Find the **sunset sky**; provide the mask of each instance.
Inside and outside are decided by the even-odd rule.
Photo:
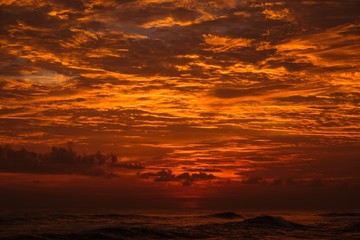
[[[0,0],[0,145],[0,191],[2,206],[101,206],[106,204],[116,207],[197,207],[342,208],[356,208],[360,198],[360,0],[288,0],[276,1],[254,0],[105,0]]]

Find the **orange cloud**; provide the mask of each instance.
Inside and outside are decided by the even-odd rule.
[[[61,146],[70,141],[75,143],[79,157],[84,152],[90,155],[99,150],[116,154],[119,160],[115,173],[129,178],[142,184],[158,184],[156,189],[168,186],[192,184],[191,189],[230,185],[246,189],[250,185],[263,188],[278,185],[286,188],[290,182],[306,187],[320,179],[324,185],[343,181],[356,182],[356,176],[359,136],[358,108],[359,101],[359,58],[358,13],[354,1],[341,2],[331,1],[288,1],[261,3],[257,1],[150,1],[1,1],[0,44],[0,143],[14,145],[14,150],[23,147],[43,152],[53,146]],[[23,162],[11,166],[13,171],[22,172],[52,168],[55,173],[69,174],[71,167],[62,168],[49,164],[28,166]],[[89,175],[91,165],[74,172]],[[178,196],[196,195],[187,190],[179,190]],[[151,181],[147,181],[138,176],[148,176]]]

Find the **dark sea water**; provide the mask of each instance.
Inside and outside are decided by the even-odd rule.
[[[126,239],[342,239],[360,239],[360,214],[355,212],[342,213],[310,212],[267,212],[241,211],[227,212],[183,210],[163,211],[58,211],[7,211],[0,212],[0,239],[43,240],[57,240]]]

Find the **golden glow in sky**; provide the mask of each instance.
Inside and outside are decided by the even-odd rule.
[[[110,182],[118,177],[131,178],[140,186],[160,185],[165,193],[170,186],[181,187],[177,196],[190,194],[182,189],[197,187],[210,194],[206,187],[233,189],[252,187],[264,192],[266,187],[299,185],[305,188],[318,184],[326,188],[346,185],[350,189],[359,189],[359,166],[360,40],[359,0],[278,1],[246,0],[181,1],[161,0],[68,0],[58,1],[28,0],[19,1],[1,0],[0,6],[0,143],[18,149],[23,147],[36,155],[36,164],[27,162],[28,157],[16,155],[19,161],[12,161],[10,155],[17,151],[2,147],[0,157],[1,176],[11,182],[12,174],[35,174],[56,175],[57,179],[70,178],[68,174],[111,177]],[[54,146],[63,146],[70,142],[78,157],[71,158],[72,150],[65,149],[39,156]],[[53,165],[54,155],[71,160]],[[105,163],[99,164],[101,157],[93,155],[98,151],[102,152]],[[86,154],[91,160],[91,164],[78,164],[85,159]]]

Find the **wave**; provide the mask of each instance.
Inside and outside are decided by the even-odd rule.
[[[46,233],[39,235],[22,235],[6,239],[9,240],[45,240],[93,240],[105,239],[109,240],[114,239],[207,239],[216,237],[220,237],[245,236],[242,234],[248,234],[249,229],[253,229],[256,232],[260,230],[272,233],[274,228],[291,230],[303,227],[302,225],[288,221],[280,217],[272,216],[258,216],[258,217],[246,219],[242,221],[238,222],[215,223],[192,226],[178,226],[168,225],[146,226],[141,225],[133,226],[116,225],[111,227],[104,227],[91,230],[87,230],[80,232],[57,234],[52,234]],[[220,213],[222,217],[234,216],[234,213]],[[248,239],[245,237],[241,237],[240,239]]]
[[[202,216],[200,217],[205,218],[217,218],[228,219],[232,219],[243,218],[243,216],[233,212],[222,212],[220,213],[213,214]]]
[[[340,229],[344,232],[356,233],[360,233],[360,222],[357,222],[345,227],[342,229]]]
[[[0,238],[2,240],[51,240],[53,239],[48,239],[44,237],[40,236],[32,235],[27,235],[21,234],[23,235],[13,236],[15,237],[4,238]]]
[[[278,216],[267,215],[263,215],[236,221],[230,221],[219,223],[213,223],[213,219],[204,220],[209,223],[198,225],[177,225],[176,222],[156,223],[152,223],[150,219],[144,223],[122,223],[100,226],[90,225],[85,229],[81,231],[77,229],[73,232],[62,233],[58,232],[44,232],[37,235],[20,235],[9,238],[0,238],[0,240],[71,240],[98,240],[102,239],[106,240],[119,239],[264,239],[263,236],[273,236],[275,240],[278,233],[283,234],[282,237],[287,236],[299,236],[295,239],[302,239],[306,238],[315,239],[331,239],[328,231],[337,231],[333,234],[346,234],[346,236],[355,236],[359,231],[360,227],[360,223],[356,222],[345,227],[341,224],[338,228],[323,226],[303,225],[283,218]],[[117,218],[124,217],[144,217],[143,215],[129,214],[101,214],[97,215],[86,215],[91,216],[109,218],[113,217]],[[218,217],[241,216],[232,212],[224,212],[203,216],[204,217]],[[313,234],[318,234],[316,238],[312,238]],[[189,222],[189,217],[183,219]],[[343,238],[346,239],[354,239],[352,238]]]
[[[262,215],[264,216],[260,216],[246,219],[240,222],[215,223],[196,226],[198,229],[206,231],[221,231],[221,229],[226,229],[229,231],[237,230],[246,228],[263,229],[271,228],[272,229],[276,228],[279,229],[303,229],[307,227],[307,226],[286,220],[282,217],[274,216]]]
[[[149,228],[145,227],[108,227],[106,228],[101,228],[84,232],[73,233],[63,234],[53,234],[31,235],[21,235],[15,236],[11,238],[7,238],[6,240],[68,240],[98,240],[102,239],[106,240],[119,239],[204,239],[209,237],[203,234],[189,231],[185,231],[185,229],[178,229],[180,230],[172,229]]]
[[[253,218],[245,219],[242,223],[243,225],[255,227],[263,227],[282,228],[302,228],[306,226],[297,223],[286,220],[283,218],[278,216],[262,215],[264,216],[260,216]]]
[[[352,212],[354,213],[349,212],[351,213],[329,213],[319,214],[319,216],[326,217],[360,217],[360,213],[358,212]]]
[[[8,214],[10,215],[4,215],[0,216],[0,225],[10,224],[14,223],[27,222],[33,220],[30,217],[17,215],[12,215]]]
[[[0,215],[0,226],[3,225],[19,224],[32,222],[39,221],[52,221],[65,220],[70,220],[74,221],[81,220],[82,216],[81,215],[69,214],[63,214],[55,213],[57,214],[50,213],[52,214],[37,214],[33,215],[27,214],[29,215],[9,214],[4,214]]]
[[[96,218],[100,218],[117,219],[123,219],[140,218],[153,218],[151,219],[158,218],[162,218],[159,216],[151,216],[136,214],[96,214],[94,215],[90,215],[90,217]]]
[[[204,235],[190,231],[189,232],[190,228],[186,229],[189,231],[186,231],[184,227],[178,228],[165,229],[145,227],[134,227],[128,228],[117,227],[113,228],[104,228],[96,230],[96,232],[106,234],[115,234],[116,236],[133,237],[142,237],[160,239],[186,238],[192,239],[195,238],[201,238],[205,237]]]

